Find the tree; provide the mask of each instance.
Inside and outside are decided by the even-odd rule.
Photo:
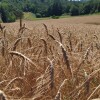
[[[79,15],[79,10],[77,6],[73,5],[72,6],[70,9],[70,15],[73,16]]]
[[[62,15],[63,9],[63,7],[60,0],[54,0],[54,2],[52,6],[52,15],[58,16]]]
[[[8,13],[7,12],[9,11],[5,10],[8,8],[7,4],[3,4],[1,5],[0,6],[1,18],[3,22],[8,22],[8,16],[7,18]]]
[[[0,0],[0,15],[2,15],[1,17],[3,22],[12,22],[23,17],[23,12],[31,12],[35,14],[36,14],[37,17],[44,17],[55,16],[59,16],[66,13],[72,15],[72,16],[88,14],[96,13],[100,12],[100,0],[83,0],[79,1],[71,0]]]

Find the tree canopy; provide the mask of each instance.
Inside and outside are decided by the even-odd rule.
[[[22,18],[23,16],[23,12],[31,12],[35,14],[37,18],[38,17],[42,17],[57,16],[61,16],[63,14],[68,14],[72,16],[83,15],[87,14],[91,14],[100,12],[100,0],[83,0],[79,1],[65,0],[0,0],[0,12],[1,18],[3,22],[12,22],[17,20],[15,19]]]

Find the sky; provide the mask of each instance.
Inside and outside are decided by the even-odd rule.
[[[71,0],[73,1],[81,1],[79,0]],[[69,0],[69,1],[70,1],[70,0]]]

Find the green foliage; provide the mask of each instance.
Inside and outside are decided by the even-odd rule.
[[[80,15],[91,14],[100,12],[100,0],[81,0],[80,2],[78,1],[60,0],[0,0],[0,13],[1,17],[0,19],[4,22],[11,22],[16,21],[16,19],[24,18],[23,17],[23,12],[31,12],[35,14],[37,18],[46,17],[48,17],[53,16],[51,17],[56,18],[56,16],[61,16],[61,15],[66,13],[67,14],[73,16]]]
[[[55,19],[59,19],[59,16],[57,16],[53,15],[52,18]]]
[[[41,18],[42,17],[40,13],[36,13],[36,16],[37,18]]]
[[[77,6],[73,5],[70,9],[70,15],[73,16],[79,15],[79,10]]]
[[[1,19],[4,23],[7,22],[12,22],[16,21],[16,19],[24,17],[23,16],[23,11],[19,8],[21,7],[18,7],[12,4],[13,3],[6,0],[2,0],[4,1],[1,1],[0,5],[0,9]]]
[[[10,6],[8,4],[4,3],[1,4],[3,5],[0,5],[1,18],[2,21],[5,22],[14,22],[16,20],[16,16],[14,14],[12,10],[11,12]]]
[[[54,0],[54,2],[52,6],[52,15],[58,16],[62,15],[63,8],[60,0]]]
[[[22,18],[23,18],[23,11],[21,10],[16,9],[14,12],[15,15],[17,19]]]
[[[12,12],[8,14],[7,18],[7,22],[15,22],[16,18],[16,17],[13,12]]]

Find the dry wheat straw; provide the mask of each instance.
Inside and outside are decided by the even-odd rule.
[[[95,93],[99,88],[100,90],[100,83],[91,94],[88,98],[87,100],[91,100],[90,99]]]
[[[0,85],[2,85],[7,82],[9,81],[7,80],[2,80],[4,81],[0,81]]]
[[[65,79],[60,86],[56,95],[54,100],[61,100],[61,92],[60,94],[61,90],[61,89],[65,83],[66,83],[67,79]]]
[[[45,26],[45,28],[47,36],[49,32],[48,31],[47,25],[43,23],[44,28]]]
[[[22,28],[21,26],[17,34],[19,38],[21,37],[24,32],[27,28],[25,26],[24,24]]]
[[[79,90],[86,85],[87,82],[91,80],[94,76],[96,74],[100,71],[100,69],[93,71],[89,76],[88,74],[88,78],[84,81],[86,82],[83,82],[80,86],[75,89],[70,93],[71,97],[76,95]]]
[[[18,45],[18,44],[22,38],[18,38],[15,42],[13,48],[12,46],[12,51],[15,51]]]
[[[85,86],[86,88],[86,94],[88,94],[90,90],[90,81],[91,80],[87,81]],[[88,79],[88,75],[86,71],[84,70],[85,81],[86,80]]]
[[[47,52],[48,54],[47,49],[47,45],[46,40],[42,39],[41,40],[43,41],[44,45],[44,56],[47,56]]]
[[[7,100],[7,98],[3,91],[0,90],[0,100]]]
[[[69,70],[69,73],[72,78],[73,76],[73,74],[72,69],[70,65],[69,59],[66,51],[62,43],[58,41],[51,35],[48,35],[54,40],[56,41],[54,42],[57,42],[61,48],[63,54],[64,60],[68,70]]]
[[[4,58],[5,55],[5,48],[4,41],[2,41],[2,46],[1,53]]]
[[[12,84],[16,81],[20,81],[23,82],[23,78],[21,77],[17,77],[13,79],[7,84],[7,85],[4,90],[7,91],[7,90],[10,86]]]
[[[63,40],[60,32],[58,28],[57,29],[58,34],[59,36],[61,44],[62,43],[62,39]]]
[[[46,69],[43,75],[39,77],[39,78],[37,79],[37,88],[34,93],[35,93],[34,98],[35,98],[42,95],[43,94],[47,92],[49,88],[50,87],[52,90],[54,86],[54,66],[53,66],[53,62],[54,60],[51,61],[49,58],[47,58],[50,61],[50,65]],[[48,87],[48,86],[50,86]]]
[[[28,61],[37,68],[37,65],[30,59],[21,53],[16,51],[10,51],[8,52],[12,55],[14,55],[24,58],[22,59],[26,59]]]
[[[33,99],[34,100],[34,98],[38,98],[42,96],[44,94],[49,91],[49,88],[51,88],[51,75],[49,74],[51,74],[50,70],[51,72],[51,68],[52,67],[48,66],[45,71],[43,75],[41,75],[38,79],[37,77],[37,81],[35,82],[37,82],[36,87],[33,87],[34,94]],[[50,84],[50,85],[49,86],[49,84]]]
[[[61,94],[62,93],[58,92],[54,100],[61,100]]]
[[[3,34],[3,30],[5,29],[5,26],[2,26],[0,22],[0,29]]]
[[[71,39],[72,41],[72,36],[71,32],[69,32],[68,41],[69,39],[70,51],[72,51],[73,50],[72,43]]]
[[[49,71],[50,75],[50,77],[51,85],[50,83],[51,91],[54,87],[54,65],[53,64],[54,60],[55,59],[51,60],[48,58],[47,58],[50,63],[50,73]]]
[[[29,47],[31,48],[32,46],[31,39],[30,38],[26,39],[28,40]]]
[[[79,65],[78,66],[76,73],[78,73],[78,72],[80,68],[84,62],[88,57],[91,47],[92,46],[88,47],[88,48],[83,56],[83,58]]]
[[[73,52],[77,51],[75,50],[78,49],[78,52],[82,52],[83,43],[82,45],[82,42],[84,41],[79,41],[76,45],[73,51]]]

